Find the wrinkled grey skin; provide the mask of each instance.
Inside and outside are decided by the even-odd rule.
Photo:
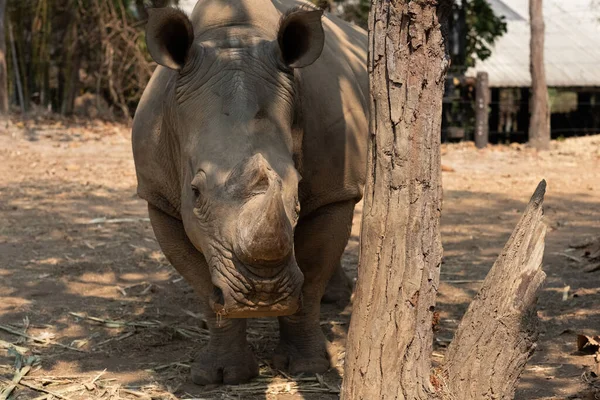
[[[182,12],[171,8],[151,10],[147,31],[148,50],[159,65],[145,91],[133,121],[133,149],[140,196],[147,200],[151,222],[158,241],[167,258],[197,292],[211,332],[210,343],[197,355],[191,377],[198,384],[243,382],[259,374],[257,364],[246,340],[246,317],[279,316],[281,337],[274,358],[275,367],[295,373],[325,372],[330,365],[325,338],[319,325],[320,302],[330,277],[333,292],[347,289],[339,262],[349,236],[355,202],[361,199],[366,170],[367,112],[366,32],[308,7],[294,8],[304,3],[293,0],[200,0],[189,18]]]

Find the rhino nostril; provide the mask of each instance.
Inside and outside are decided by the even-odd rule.
[[[213,288],[212,300],[213,300],[215,304],[220,304],[218,305],[224,306],[225,305],[224,296],[222,291],[219,287],[215,286]]]

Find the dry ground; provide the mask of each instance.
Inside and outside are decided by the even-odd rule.
[[[0,394],[19,371],[23,376],[10,398],[127,399],[171,398],[238,399],[336,399],[343,368],[344,340],[351,308],[325,307],[322,327],[334,344],[338,366],[323,376],[291,379],[269,368],[270,353],[277,341],[276,323],[270,319],[252,320],[248,337],[262,363],[260,378],[247,386],[201,388],[189,383],[186,376],[194,351],[208,339],[192,291],[163,257],[154,238],[144,202],[136,197],[128,128],[100,122],[33,121],[14,124],[0,132]],[[588,272],[581,251],[568,246],[600,233],[600,136],[590,136],[553,143],[553,150],[539,155],[520,146],[496,147],[477,152],[470,144],[443,145],[444,204],[442,230],[445,253],[439,299],[440,321],[436,335],[434,358],[440,361],[459,319],[508,237],[539,180],[546,177],[548,184],[545,211],[549,230],[544,268],[549,276],[539,301],[542,330],[539,346],[520,383],[517,399],[600,398],[598,380],[590,371],[599,368],[593,357],[576,352],[576,334],[600,334],[600,271]],[[356,277],[360,206],[343,264]],[[8,343],[18,344],[16,352]]]

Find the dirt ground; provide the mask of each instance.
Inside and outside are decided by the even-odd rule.
[[[128,128],[115,123],[59,121],[17,122],[0,131],[0,394],[14,378],[19,381],[10,398],[112,399],[336,399],[343,370],[344,343],[351,307],[325,306],[321,325],[334,346],[336,367],[323,376],[291,378],[269,368],[270,353],[277,342],[277,325],[273,319],[252,320],[248,337],[261,363],[261,377],[248,385],[201,388],[190,383],[186,376],[195,351],[208,340],[193,292],[161,254],[149,223],[145,203],[138,198]],[[600,234],[600,135],[553,142],[551,151],[539,155],[521,146],[495,146],[480,152],[467,143],[442,145],[444,198],[442,225],[444,257],[438,305],[440,316],[434,351],[435,362],[440,362],[459,320],[510,234],[535,187],[543,177],[549,182],[544,213],[549,228],[544,266],[548,278],[539,300],[539,315],[542,322],[539,345],[520,382],[516,399],[600,399],[599,367],[593,356],[577,352],[576,334],[600,335],[600,272],[589,267],[581,250],[569,246]],[[356,213],[353,234],[343,260],[348,273],[356,277],[360,206]]]

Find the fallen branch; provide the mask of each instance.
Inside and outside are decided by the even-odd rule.
[[[0,339],[0,348],[9,349],[13,348],[14,349],[20,353],[26,353],[30,351],[28,348],[22,347],[6,341]]]
[[[181,367],[185,369],[191,369],[191,365],[183,363],[184,362],[172,362],[172,363],[161,365],[148,370],[146,371],[152,372],[156,372],[175,366]]]
[[[81,319],[85,319],[100,323],[109,328],[137,327],[148,328],[156,327],[160,327],[163,325],[157,321],[133,322],[119,321],[107,319],[100,318],[86,315],[81,313],[69,312],[69,314],[76,317]]]
[[[6,400],[21,381],[23,377],[29,373],[31,369],[31,365],[27,365],[19,369],[21,370],[16,371],[11,384],[0,393],[0,400]]]
[[[44,388],[39,387],[31,384],[24,381],[21,381],[19,384],[35,391],[47,394],[58,398],[64,400],[72,400],[71,398],[67,397],[56,392],[50,391]]]
[[[135,330],[126,333],[122,335],[116,337],[112,337],[99,343],[94,346],[93,345],[93,350],[95,350],[104,345],[113,341],[120,341],[126,338],[133,336],[136,332]]]
[[[65,397],[67,393],[80,392],[85,392],[86,390],[85,386],[80,383],[74,383],[69,386],[65,388],[60,388],[62,389],[54,391],[51,393],[56,393],[61,395]],[[42,392],[44,394],[33,399],[31,400],[39,400],[54,399],[53,394],[50,394]]]
[[[10,333],[14,335],[20,336],[39,343],[46,344],[50,344],[61,347],[67,349],[79,352],[87,353],[87,351],[66,345],[60,343],[49,339],[44,339],[35,337],[19,331],[8,326],[0,324],[0,330]]]
[[[83,320],[88,320],[99,323],[108,328],[120,328],[129,327],[149,329],[167,329],[186,338],[195,338],[208,339],[209,337],[208,329],[188,326],[170,326],[158,321],[151,321],[133,322],[119,321],[89,316],[81,313],[69,312],[69,314]],[[117,337],[110,338],[93,346],[94,350],[105,344],[115,340],[118,341],[122,340],[135,334],[135,331],[131,331]]]
[[[121,388],[120,391],[129,394],[139,397],[139,398],[151,400],[152,398],[152,397],[142,392],[137,391],[129,389]]]
[[[584,272],[589,273],[593,272],[600,271],[600,263],[595,263],[597,264],[591,264],[584,268]]]
[[[577,257],[561,252],[554,252],[550,254],[561,256],[578,263],[582,263],[583,261],[583,260]]]
[[[96,218],[88,221],[84,224],[92,225],[90,224],[105,224],[122,223],[145,222],[150,222],[149,218],[120,218],[108,219],[105,217],[99,217],[101,218]]]
[[[106,369],[104,369],[104,370],[94,377],[89,383],[85,384],[86,388],[88,388],[88,390],[90,390],[88,386],[94,386],[98,380],[102,375],[106,373]]]

